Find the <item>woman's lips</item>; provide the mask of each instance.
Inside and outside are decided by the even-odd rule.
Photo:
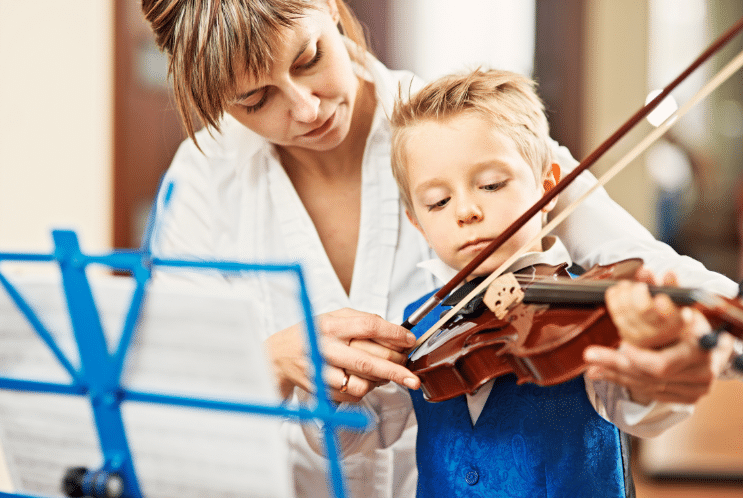
[[[336,113],[334,112],[323,124],[311,131],[301,136],[308,138],[311,138],[319,136],[323,134],[332,127]]]

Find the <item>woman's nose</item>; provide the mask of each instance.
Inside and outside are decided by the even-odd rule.
[[[293,120],[307,123],[311,123],[317,120],[319,113],[320,100],[309,87],[295,84],[291,86],[289,91],[290,109],[290,114]]]

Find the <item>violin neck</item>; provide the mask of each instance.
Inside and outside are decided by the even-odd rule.
[[[531,304],[544,304],[599,305],[605,302],[604,295],[607,288],[617,282],[608,280],[600,281],[582,282],[578,280],[558,283],[554,282],[533,282],[524,287],[524,303]],[[667,294],[675,304],[683,306],[693,305],[696,301],[695,294],[696,290],[676,287],[654,286],[648,286],[652,296],[660,293]]]

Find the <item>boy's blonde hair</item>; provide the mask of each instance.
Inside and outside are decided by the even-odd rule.
[[[168,73],[172,80],[176,102],[185,128],[189,136],[194,140],[195,128],[193,111],[201,122],[219,131],[218,123],[231,97],[238,75],[244,70],[258,79],[266,76],[283,41],[281,37],[283,29],[295,26],[298,19],[306,15],[308,10],[318,8],[318,0],[142,0],[142,9],[155,34],[157,45],[170,56]],[[351,53],[352,58],[362,64],[367,47],[363,30],[359,22],[342,0],[336,0],[341,31],[359,46],[358,53]]]
[[[552,154],[549,142],[549,127],[543,103],[536,93],[534,81],[520,74],[506,71],[478,69],[465,74],[454,74],[437,79],[406,100],[399,96],[391,116],[392,140],[392,170],[399,187],[403,203],[409,212],[413,213],[407,170],[407,141],[410,129],[421,122],[430,121],[444,121],[468,113],[479,114],[491,123],[493,127],[511,138],[526,162],[531,165],[537,182],[541,183],[542,175],[550,169],[552,162]]]

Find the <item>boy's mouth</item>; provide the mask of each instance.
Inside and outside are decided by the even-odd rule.
[[[460,247],[460,251],[481,250],[491,243],[493,239],[480,238],[470,241],[466,243]]]

